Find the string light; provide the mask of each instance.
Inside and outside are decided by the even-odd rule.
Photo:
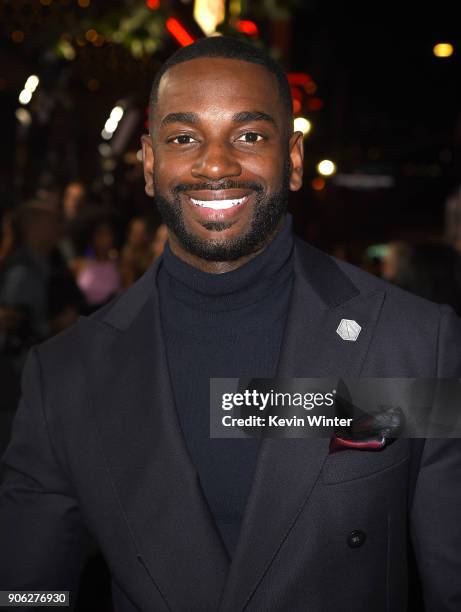
[[[23,89],[20,93],[18,98],[20,103],[24,105],[28,104],[32,98],[32,96],[39,84],[39,77],[35,75],[30,75],[27,79]]]
[[[32,97],[32,93],[31,92],[24,89],[24,90],[21,91],[18,98],[20,103],[24,105],[27,105],[30,101]]]
[[[120,106],[116,105],[112,110],[108,119],[107,120],[101,133],[102,138],[106,140],[111,139],[114,133],[117,129],[118,125],[124,114],[124,109]]]

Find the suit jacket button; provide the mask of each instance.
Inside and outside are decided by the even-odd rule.
[[[348,537],[347,542],[350,548],[357,548],[361,546],[362,546],[366,539],[366,535],[363,531],[359,530],[355,530],[350,533]]]

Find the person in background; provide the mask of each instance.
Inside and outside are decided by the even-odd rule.
[[[400,269],[406,267],[410,257],[411,249],[410,245],[403,241],[395,241],[389,243],[383,251],[381,262],[381,275],[384,279],[396,284]]]
[[[71,265],[78,286],[84,295],[87,304],[86,313],[88,314],[106,303],[120,291],[122,286],[118,263],[118,253],[115,247],[115,229],[110,216],[103,214],[88,218],[89,238],[87,244],[86,256],[73,261]]]
[[[21,206],[17,213],[18,245],[7,258],[1,273],[0,282],[0,305],[25,309],[36,337],[42,339],[47,338],[51,331],[48,308],[48,283],[52,274],[52,254],[58,243],[61,232],[61,217],[54,207],[38,201],[33,201]]]
[[[126,242],[121,252],[120,261],[120,270],[123,288],[131,286],[146,271],[153,261],[154,256],[153,249],[154,232],[152,222],[150,218],[141,216],[136,216],[131,221],[128,227],[127,238]]]
[[[62,211],[66,221],[71,221],[75,219],[80,211],[83,204],[84,204],[87,194],[85,185],[82,182],[77,181],[71,182],[65,188],[62,200]]]
[[[59,249],[65,261],[69,264],[78,257],[77,247],[76,246],[75,235],[78,231],[79,225],[87,195],[86,187],[83,183],[75,181],[68,184],[65,188],[62,199],[61,206],[64,223],[64,228],[63,235],[59,244]]]
[[[451,246],[443,244],[422,244],[412,245],[402,242],[395,242],[390,244],[382,263],[382,274],[385,279],[406,290],[419,296],[438,303],[450,304],[459,314],[461,310],[461,293],[457,274],[458,258],[457,253]]]

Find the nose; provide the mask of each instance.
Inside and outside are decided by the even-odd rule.
[[[222,178],[240,176],[242,169],[240,164],[236,159],[233,154],[225,144],[221,143],[210,143],[201,150],[201,154],[192,167],[192,175],[195,178],[204,178],[212,180],[218,180]]]

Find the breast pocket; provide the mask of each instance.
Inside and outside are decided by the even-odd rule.
[[[409,440],[399,439],[386,446],[381,450],[366,451],[362,450],[343,450],[329,455],[324,464],[322,471],[322,482],[325,484],[333,484],[362,478],[372,476],[401,463],[408,459],[410,451]]]

